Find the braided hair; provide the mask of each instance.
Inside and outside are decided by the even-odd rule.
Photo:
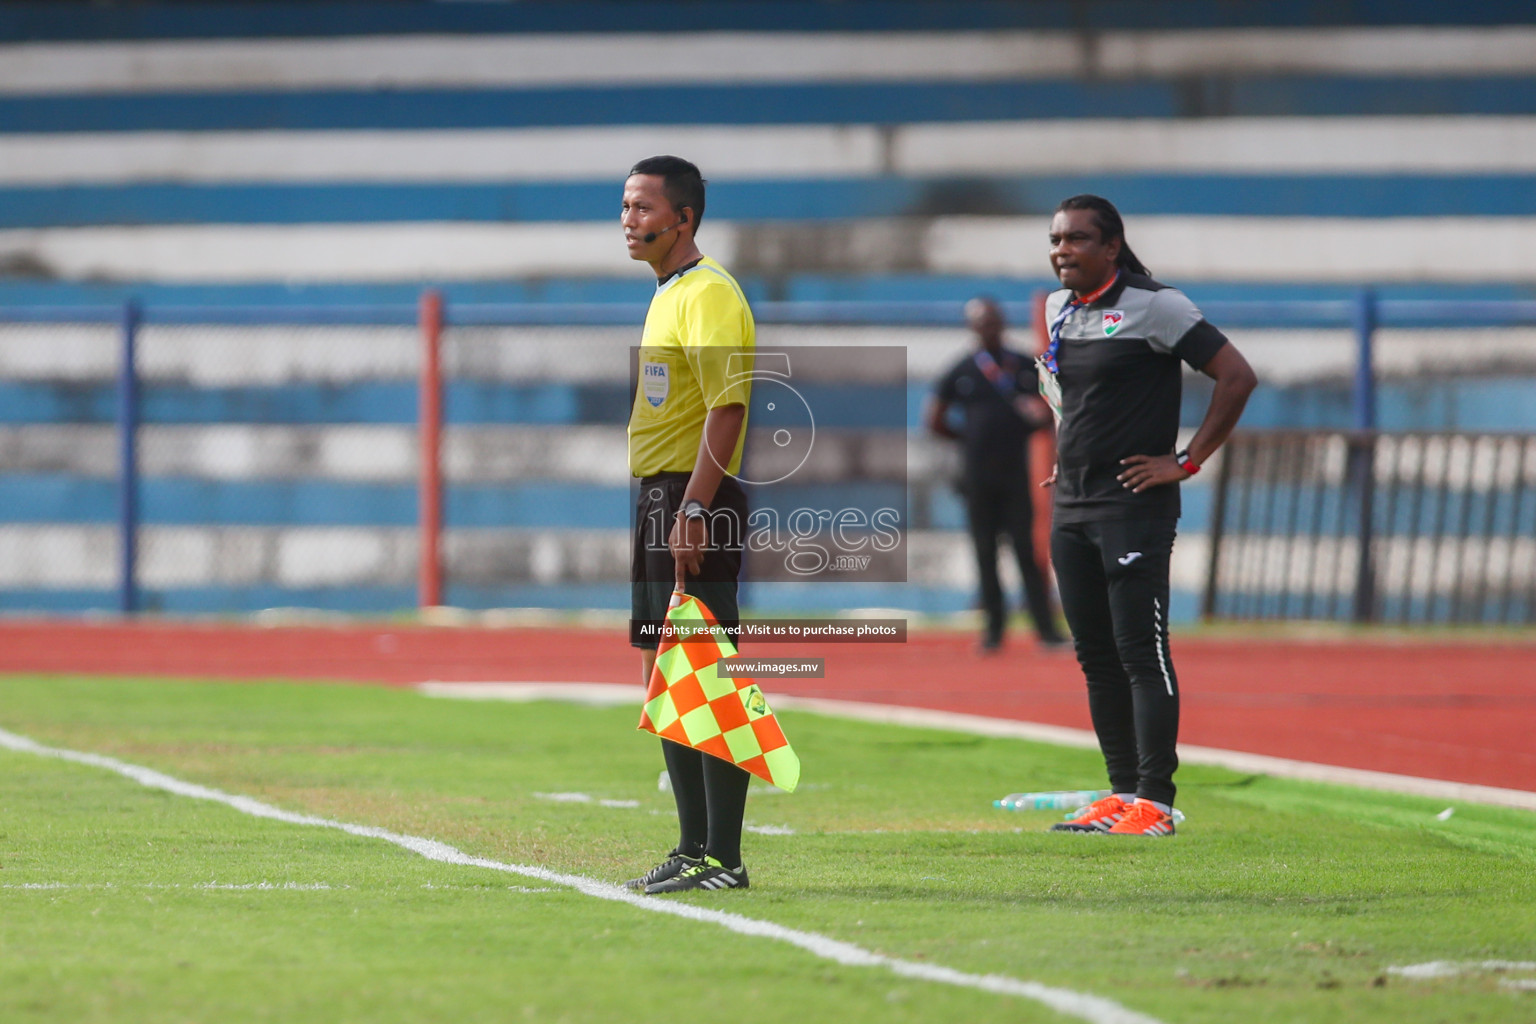
[[[1106,242],[1118,238],[1121,244],[1116,263],[1120,269],[1133,273],[1151,277],[1150,272],[1134,253],[1126,241],[1123,222],[1120,213],[1108,199],[1092,194],[1081,194],[1062,200],[1056,212],[1071,210],[1087,210],[1092,212],[1102,240]]]

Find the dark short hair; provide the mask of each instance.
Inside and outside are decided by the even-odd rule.
[[[630,176],[638,174],[660,176],[663,180],[663,192],[674,210],[680,211],[686,207],[693,211],[691,223],[696,233],[703,218],[705,207],[705,187],[707,183],[696,165],[682,158],[668,155],[662,155],[644,159],[635,164],[629,172]]]
[[[1087,210],[1092,212],[1102,240],[1106,242],[1118,238],[1121,243],[1117,266],[1128,271],[1150,277],[1150,272],[1133,253],[1126,240],[1123,220],[1118,210],[1108,199],[1092,194],[1080,194],[1063,200],[1057,208],[1057,212],[1072,210]]]

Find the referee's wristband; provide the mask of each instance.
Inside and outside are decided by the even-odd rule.
[[[1178,451],[1175,456],[1178,466],[1191,476],[1196,475],[1200,470],[1200,465],[1194,462],[1189,453],[1188,449]]]
[[[691,520],[706,520],[708,516],[708,509],[699,499],[689,499],[683,503],[681,510],[685,518]]]

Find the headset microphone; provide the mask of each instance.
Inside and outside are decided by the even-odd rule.
[[[687,222],[688,218],[685,214],[678,222],[659,231],[649,232],[641,238],[645,244],[653,243],[656,239],[665,234],[674,230]]]

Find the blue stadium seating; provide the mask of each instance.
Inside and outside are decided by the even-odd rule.
[[[450,312],[474,306],[639,309],[651,293],[644,271],[601,259],[552,273],[436,272],[405,250],[392,271],[279,274],[247,252],[253,232],[424,226],[508,229],[508,241],[614,228],[617,179],[640,152],[600,152],[614,133],[640,124],[664,131],[699,125],[798,130],[778,167],[714,170],[705,235],[742,250],[742,285],[754,303],[933,303],[921,326],[930,329],[978,292],[1001,296],[1017,311],[1049,284],[1041,238],[1017,234],[975,265],[946,262],[922,226],[949,225],[963,250],[993,223],[1030,231],[1065,195],[1088,190],[1113,197],[1138,231],[1230,219],[1223,243],[1259,253],[1252,271],[1177,272],[1169,277],[1199,302],[1350,298],[1365,284],[1387,299],[1500,300],[1536,298],[1536,273],[1518,260],[1493,258],[1479,275],[1460,266],[1468,253],[1388,252],[1381,273],[1308,272],[1277,246],[1272,268],[1262,261],[1274,237],[1315,223],[1342,222],[1369,248],[1400,224],[1464,223],[1467,238],[1498,224],[1517,246],[1536,236],[1536,156],[1523,141],[1536,133],[1536,62],[1487,70],[1465,40],[1439,66],[1375,68],[1370,57],[1280,71],[1236,46],[1233,66],[1119,74],[1019,67],[1016,74],[777,75],[680,83],[572,81],[319,84],[255,88],[203,70],[198,83],[0,89],[0,314],[23,307],[99,309],[132,300],[164,316],[175,306],[389,308],[388,322],[406,322],[423,286],[444,292]],[[1130,2],[1123,0],[788,2],[447,4],[379,1],[366,3],[0,4],[0,49],[50,51],[68,68],[71,46],[252,43],[279,53],[305,42],[536,38],[556,46],[645,24],[705,31],[934,39],[967,33],[1066,34],[1081,25],[1206,40],[1214,30],[1330,41],[1354,30],[1424,29],[1519,41],[1536,26],[1529,2],[1498,0],[1470,7],[1420,0],[1325,3]],[[409,528],[416,520],[415,488],[408,477],[386,481],[151,477],[140,494],[146,527]],[[415,386],[403,380],[314,381],[212,387],[150,380],[142,396],[148,426],[242,423],[409,426],[415,418]],[[513,483],[454,483],[447,494],[449,530],[623,530],[628,493],[609,482],[530,479]],[[628,406],[623,383],[555,379],[450,382],[448,423],[510,426],[596,424],[619,430]],[[1385,428],[1536,429],[1528,381],[1483,368],[1432,387],[1407,378],[1383,381],[1379,420]],[[378,613],[413,603],[412,590],[380,569],[365,586],[197,580],[146,583],[146,607],[177,613],[300,604]],[[112,480],[82,472],[0,472],[0,529],[111,524],[119,507]],[[110,378],[0,380],[0,431],[59,423],[112,424],[117,412]],[[751,599],[764,608],[891,605],[942,613],[969,607],[970,588],[937,578],[908,585],[754,588]],[[570,578],[486,586],[450,581],[448,600],[470,606],[623,607],[623,584]],[[1341,377],[1261,390],[1248,410],[1249,425],[1335,428],[1351,424],[1349,383]],[[844,241],[894,224],[914,239],[908,264],[875,267],[827,247],[826,265],[799,266],[759,242],[810,227]],[[453,172],[456,155],[489,138],[537,150],[554,130],[580,129],[581,171]],[[1282,144],[1211,167],[1176,151],[1226,124],[1292,128],[1307,159],[1295,162]],[[1105,156],[1038,166],[999,139],[1086,123],[1108,137]],[[132,247],[145,231],[199,230],[223,268],[200,276],[164,269]],[[108,589],[0,583],[0,609],[78,610],[111,604]],[[960,505],[937,479],[910,480],[912,526],[942,532],[960,525]],[[210,152],[299,142],[335,146],[340,165],[301,157],[259,172]],[[1339,152],[1339,128],[1419,133],[1401,157]],[[1166,134],[1173,157],[1114,153],[1115,133],[1149,125]],[[427,170],[391,162],[426,133],[443,152]],[[1188,488],[1184,533],[1199,534],[1209,521],[1209,490]],[[915,373],[901,402],[915,439],[928,381]],[[380,247],[362,233],[340,251],[373,258]],[[1204,395],[1197,382],[1186,399],[1185,426],[1197,421]],[[979,133],[947,148],[935,131],[969,126]],[[383,136],[388,159],[369,157],[361,136]],[[849,426],[859,403],[827,401]],[[1173,611],[1191,614],[1194,597],[1185,585]],[[98,240],[100,256],[69,249],[86,237]],[[1006,260],[1022,248],[1039,256],[1019,265]],[[825,129],[833,157],[813,155]]]

